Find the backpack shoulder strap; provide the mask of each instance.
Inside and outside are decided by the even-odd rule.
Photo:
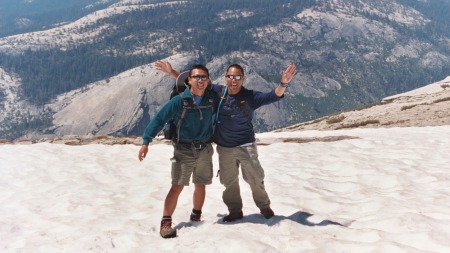
[[[178,143],[180,139],[179,137],[181,125],[181,123],[185,116],[187,110],[192,108],[192,107],[189,102],[189,98],[184,97],[180,95],[181,96],[182,110],[180,114],[180,116],[176,125],[176,142]]]
[[[226,98],[228,90],[228,86],[226,85],[222,87],[220,95],[220,101],[219,101],[216,113],[215,119],[213,123],[214,125],[220,123],[220,121],[218,119],[219,114],[221,106],[223,102]]]
[[[247,89],[244,87],[242,87],[242,93],[240,99],[240,103],[239,105],[241,109],[246,117],[250,126],[254,127],[253,126],[249,111],[247,107],[246,96],[248,93],[248,89]]]

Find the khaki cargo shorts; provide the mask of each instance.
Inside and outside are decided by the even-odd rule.
[[[192,174],[192,180],[193,184],[208,185],[212,183],[213,173],[213,167],[212,158],[214,151],[210,142],[206,147],[200,150],[196,150],[198,156],[199,157],[195,158],[192,149],[180,146],[174,146],[174,156],[175,157],[171,158],[172,164],[172,170],[171,174],[172,178],[172,184],[177,185],[181,185],[188,186]]]

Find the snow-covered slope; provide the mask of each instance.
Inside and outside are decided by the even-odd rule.
[[[441,92],[446,89],[450,89],[450,76],[449,76],[443,80],[434,83],[415,89],[411,91],[391,96],[384,98],[383,100],[387,101],[388,100],[392,100],[401,97],[411,97],[420,95],[431,94],[439,92]]]

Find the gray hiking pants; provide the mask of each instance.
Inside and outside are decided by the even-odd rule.
[[[217,150],[219,159],[220,181],[225,187],[222,198],[225,204],[227,205],[229,212],[237,212],[242,211],[243,204],[240,193],[239,178],[239,165],[241,167],[243,178],[251,187],[253,198],[255,203],[258,208],[263,209],[270,207],[270,200],[264,186],[264,171],[260,164],[258,157],[257,147],[255,143],[254,144],[229,148],[217,145]]]

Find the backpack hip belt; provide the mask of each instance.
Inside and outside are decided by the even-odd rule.
[[[207,145],[211,143],[211,141],[210,140],[204,141],[199,140],[196,140],[188,142],[184,141],[181,141],[175,144],[177,145],[185,148],[188,149],[202,150],[207,147]]]
[[[199,141],[195,140],[191,142],[179,142],[174,144],[175,146],[182,147],[186,149],[190,149],[192,152],[193,157],[196,159],[199,157],[199,152],[206,148],[211,142],[210,140],[206,141]]]

